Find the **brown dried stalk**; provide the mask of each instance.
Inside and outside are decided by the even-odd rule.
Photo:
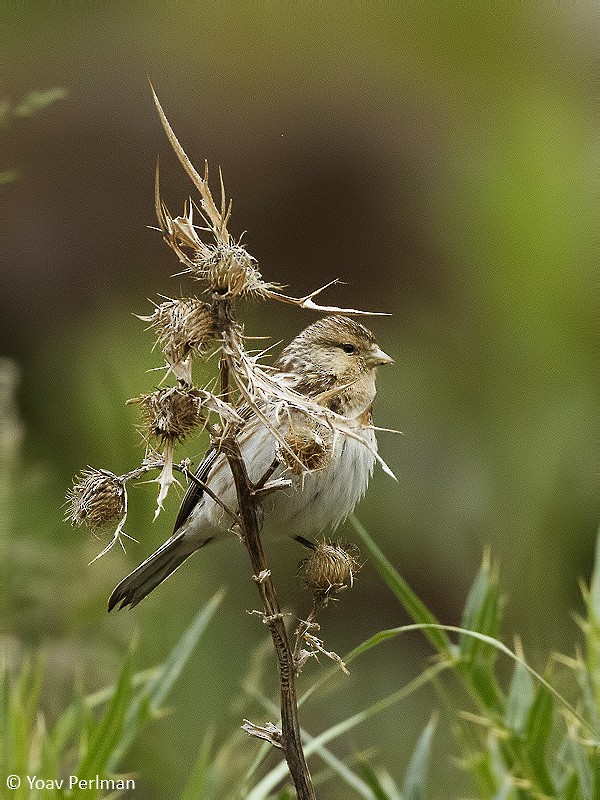
[[[235,482],[240,512],[240,524],[244,541],[253,569],[253,579],[257,585],[263,605],[263,620],[269,628],[278,660],[280,691],[280,707],[282,726],[280,746],[283,750],[296,791],[298,800],[314,800],[316,796],[302,747],[296,691],[296,667],[285,624],[284,619],[261,541],[260,530],[259,497],[254,493],[235,435],[220,441],[222,450],[226,454]],[[252,726],[245,723],[245,730],[257,736]]]

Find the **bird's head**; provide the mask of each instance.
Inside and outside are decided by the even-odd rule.
[[[305,329],[283,351],[277,363],[280,370],[294,374],[296,390],[314,397],[324,394],[332,398],[326,403],[334,410],[352,417],[356,409],[359,413],[369,406],[375,395],[375,377],[377,366],[393,363],[393,359],[380,349],[373,334],[361,324],[349,317],[336,315],[322,318]],[[334,390],[343,388],[337,396]]]

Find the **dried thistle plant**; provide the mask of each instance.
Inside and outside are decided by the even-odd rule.
[[[367,451],[365,480],[377,458],[387,473],[392,474],[377,452],[370,410],[362,422],[341,412],[362,376],[358,373],[349,383],[324,387],[320,393],[309,395],[285,375],[285,367],[273,368],[262,364],[261,355],[246,351],[243,325],[238,321],[236,305],[244,297],[281,302],[324,313],[359,315],[369,312],[318,305],[313,299],[335,281],[299,299],[283,294],[279,284],[264,280],[255,259],[227,231],[232,209],[220,174],[220,202],[217,206],[208,184],[208,164],[200,176],[184,152],[154,93],[157,110],[171,146],[199,194],[198,206],[188,201],[181,216],[173,216],[161,198],[157,165],[155,191],[156,216],[164,239],[207,299],[191,296],[175,299],[165,298],[150,315],[140,317],[153,333],[176,384],[133,399],[142,412],[147,450],[143,465],[120,477],[103,470],[87,469],[69,492],[70,518],[74,525],[85,523],[95,530],[112,521],[118,521],[113,537],[100,556],[122,538],[127,515],[126,483],[158,471],[157,517],[178,470],[191,480],[191,493],[201,492],[210,497],[246,546],[263,607],[261,616],[270,629],[280,672],[281,730],[272,723],[262,726],[245,723],[245,730],[283,749],[298,798],[311,800],[315,795],[302,747],[294,679],[308,658],[320,653],[344,663],[315,636],[317,613],[343,590],[352,586],[359,565],[348,547],[321,542],[301,566],[302,579],[312,594],[312,609],[306,621],[300,621],[293,649],[260,538],[263,516],[262,501],[266,495],[287,490],[296,479],[303,488],[305,479],[327,470],[340,451],[342,438]],[[181,563],[193,550],[178,553],[154,574],[150,570],[151,586],[144,585],[153,559],[168,551],[174,536],[116,588],[109,605],[134,605]],[[258,480],[251,481],[243,454],[244,428],[250,419],[275,442],[273,462]],[[211,450],[196,475],[191,475],[186,462],[175,463],[176,444],[204,426],[211,436]],[[219,351],[218,389],[193,386],[193,362]],[[217,458],[226,459],[233,481],[234,496],[221,497],[209,480],[210,468]],[[345,317],[336,318],[343,328],[364,335],[371,361],[366,372],[392,360],[378,349],[372,334]],[[200,213],[203,226],[194,224],[194,207]]]
[[[108,525],[120,521],[126,512],[126,499],[125,486],[123,480],[109,471],[96,469],[89,467],[75,478],[73,485],[67,494],[69,509],[68,516],[76,526],[87,525],[91,530],[96,531],[103,529]]]
[[[353,551],[353,545],[333,543],[323,541],[317,543],[310,556],[302,561],[300,567],[300,575],[305,585],[312,590],[315,597],[323,604],[342,591],[353,586],[355,576],[360,569],[360,565]]]
[[[176,299],[168,299],[155,307],[154,312],[150,315],[138,317],[143,321],[150,323],[150,328],[155,330],[158,345],[162,347],[168,366],[178,379],[187,385],[192,385],[192,357],[203,357],[213,343],[216,333],[210,305],[194,297]]]
[[[290,422],[288,430],[284,437],[286,447],[278,446],[278,456],[282,463],[294,474],[304,475],[308,472],[323,469],[330,465],[333,457],[333,450],[334,436],[331,428],[305,416],[296,413]]]

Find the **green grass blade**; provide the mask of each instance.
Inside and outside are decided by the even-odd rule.
[[[225,594],[225,590],[221,589],[203,606],[159,669],[153,673],[146,686],[142,688],[128,709],[121,738],[110,759],[109,767],[114,770],[140,729],[147,721],[158,713],[164,701],[196,645],[215,613]]]
[[[589,800],[589,795],[583,794],[580,790],[579,781],[577,776],[574,772],[570,777],[560,796],[560,800]]]
[[[392,591],[399,600],[407,612],[416,623],[431,625],[426,631],[427,636],[438,651],[448,658],[454,657],[456,649],[442,628],[434,628],[438,621],[416,594],[412,590],[385,556],[364,528],[355,515],[350,515],[349,520],[356,532],[367,547],[378,570]]]
[[[596,706],[600,709],[600,528],[596,540],[595,561],[589,591],[586,596],[587,608],[587,623],[584,628],[586,635],[587,663],[590,680],[594,691]]]
[[[497,639],[500,627],[500,611],[498,581],[497,577],[492,571],[489,556],[486,555],[468,595],[463,614],[461,627],[470,630],[474,630]],[[477,663],[492,661],[497,652],[494,648],[486,646],[478,640],[468,636],[459,636],[459,647],[462,661]]]
[[[90,736],[86,753],[74,773],[85,779],[106,773],[106,768],[114,751],[118,746],[121,737],[126,714],[130,706],[132,698],[132,664],[133,652],[130,651],[125,661],[111,700],[101,721],[94,727]]]
[[[18,702],[23,711],[26,728],[31,730],[35,722],[38,711],[42,679],[43,678],[44,664],[43,656],[41,654],[31,659],[27,659],[24,663],[18,685]]]
[[[422,800],[425,796],[425,785],[431,752],[433,737],[437,723],[437,716],[434,716],[427,725],[418,740],[409,763],[402,789],[402,796],[403,800]]]
[[[211,760],[211,756],[214,736],[212,731],[208,731],[203,738],[199,752],[191,774],[187,782],[181,795],[180,800],[196,800],[201,797],[204,800],[212,800],[215,796],[211,773],[212,769]]]
[[[494,673],[494,665],[498,652],[496,648],[476,638],[466,635],[459,635],[459,648],[461,663],[459,670],[475,694],[480,704],[497,718],[505,714],[505,698]],[[462,619],[462,627],[467,630],[475,630],[496,640],[500,627],[500,604],[498,578],[492,569],[489,555],[486,554],[468,595]]]
[[[528,756],[538,784],[542,791],[549,796],[555,796],[555,787],[547,766],[546,751],[546,746],[551,735],[553,726],[554,698],[545,686],[539,686],[537,690],[527,718],[525,730],[525,738]]]
[[[323,745],[319,745],[315,751],[325,763],[329,765],[334,772],[338,774],[345,783],[356,791],[358,795],[366,800],[375,800],[376,796],[372,791],[372,787],[354,772],[349,766],[339,759],[328,749]],[[302,730],[302,736],[303,740],[307,745],[315,739]]]
[[[4,660],[1,665],[0,684],[0,765],[3,775],[9,775],[12,764],[12,739],[10,727],[10,711],[11,707],[10,698],[10,679],[8,666]]]
[[[579,655],[573,666],[577,680],[581,690],[583,702],[588,714],[593,722],[597,737],[600,737],[600,709],[595,700],[591,677],[585,663]]]
[[[90,710],[86,705],[86,699],[78,688],[76,688],[74,700],[70,704],[57,720],[48,737],[51,749],[56,758],[60,758],[66,747],[69,742],[82,734],[86,723],[86,717]]]
[[[534,697],[534,686],[531,676],[522,663],[517,662],[513,674],[511,681],[508,695],[504,720],[506,727],[519,737],[524,733],[525,727]]]
[[[112,696],[114,691],[114,686],[107,686],[89,695],[85,696],[84,700],[86,705],[90,710],[101,706],[108,702]],[[132,679],[132,685],[134,689],[147,685],[149,681],[157,675],[162,668],[162,664],[148,669],[136,672]]]
[[[574,765],[578,788],[579,788],[581,800],[597,800],[599,786],[594,786],[595,781],[593,780],[592,771],[590,767],[590,759],[583,746],[577,741],[570,737],[567,745],[568,761]],[[592,753],[591,759],[597,763],[599,757],[597,753]]]
[[[363,763],[361,767],[361,771],[362,775],[372,792],[372,796],[377,800],[403,800],[398,789],[391,782],[391,785],[384,786],[384,781],[390,784],[390,779],[388,775],[381,778],[369,764]]]

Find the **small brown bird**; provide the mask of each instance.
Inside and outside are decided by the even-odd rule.
[[[285,348],[275,364],[277,379],[290,388],[345,418],[345,422],[363,441],[339,431],[334,432],[322,425],[315,425],[299,411],[284,415],[271,408],[267,413],[291,451],[298,454],[295,459],[254,414],[249,417],[237,437],[250,481],[258,482],[278,457],[281,463],[272,477],[290,477],[291,486],[270,494],[263,503],[265,531],[295,536],[299,541],[330,526],[333,530],[346,519],[365,492],[374,467],[377,444],[372,424],[372,405],[376,393],[375,382],[377,367],[394,361],[380,349],[372,333],[353,319],[343,316],[328,316],[310,325]],[[133,607],[170,575],[191,555],[216,537],[228,533],[232,527],[230,514],[193,482],[186,493],[176,521],[173,535],[116,587],[109,601],[109,611],[117,605]],[[200,465],[195,475],[229,508],[236,508],[238,499],[226,456],[212,449]],[[297,457],[310,471],[298,469]]]

